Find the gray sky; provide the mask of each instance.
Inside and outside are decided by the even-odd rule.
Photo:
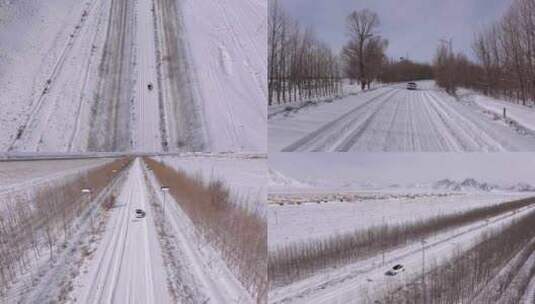
[[[318,179],[356,182],[386,185],[391,184],[398,184],[405,185],[413,183],[426,183],[433,182],[446,178],[461,180],[471,177],[481,181],[504,184],[513,184],[519,182],[524,182],[535,185],[535,153],[529,153],[270,153],[269,158],[270,167],[286,175],[302,180],[314,180]]]
[[[381,19],[380,34],[389,40],[388,56],[396,58],[408,55],[412,60],[421,61],[431,61],[436,47],[441,38],[452,38],[455,51],[462,51],[472,59],[471,43],[474,31],[500,18],[508,8],[512,0],[371,0],[279,0],[291,16],[300,21],[302,25],[312,25],[320,39],[328,43],[338,52],[346,41],[345,18],[351,11],[367,8],[377,13]]]

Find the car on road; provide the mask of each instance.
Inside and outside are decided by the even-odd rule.
[[[417,84],[414,82],[409,82],[407,85],[407,89],[410,90],[417,90]]]
[[[403,265],[399,264],[396,265],[391,268],[393,269],[388,270],[386,273],[386,275],[390,276],[394,276],[400,273],[405,271],[405,269]]]
[[[144,210],[140,209],[136,209],[135,212],[136,219],[137,218],[144,218],[146,214]]]

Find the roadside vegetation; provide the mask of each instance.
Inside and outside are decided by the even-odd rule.
[[[437,50],[434,63],[434,75],[438,85],[444,88],[451,94],[455,94],[458,87],[465,87],[474,89],[487,95],[500,98],[504,97],[527,106],[535,101],[535,0],[514,0],[503,17],[499,20],[476,33],[472,48],[477,59],[474,63],[461,53],[454,53],[452,41],[443,41]]]
[[[401,288],[386,290],[384,299],[373,303],[438,303],[444,304],[455,303],[520,303],[531,277],[535,272],[535,268],[532,264],[528,270],[528,274],[517,279],[517,275],[526,261],[535,251],[535,230],[533,226],[535,219],[535,210],[529,213],[511,224],[484,234],[477,242],[476,246],[465,252],[459,252],[446,264],[434,267],[425,274],[425,282],[420,278],[413,281]]]
[[[93,200],[98,197],[102,208],[109,208],[113,196],[99,197],[102,191],[129,162],[129,159],[119,159],[114,161],[67,178],[60,180],[49,181],[38,185],[33,189],[9,193],[0,198],[0,296],[4,295],[9,287],[18,277],[31,272],[36,262],[48,256],[48,260],[52,264],[65,248],[67,243],[80,227],[80,223],[90,221],[92,230],[95,230],[93,219],[89,214],[89,208],[94,207]],[[82,192],[81,189],[91,189],[91,195]]]
[[[233,195],[223,181],[219,180],[204,181],[200,176],[192,176],[149,158],[144,158],[145,162],[155,175],[159,183],[170,188],[169,192],[193,223],[200,235],[220,253],[223,259],[237,278],[253,297],[262,303],[267,295],[268,284],[266,272],[267,248],[267,226],[264,214],[260,214],[255,210],[250,210],[246,208],[255,204],[246,203],[242,200],[258,200],[258,204],[264,204],[261,197],[249,197]]]
[[[317,39],[312,28],[304,29],[284,11],[277,0],[272,0],[269,5],[268,38],[268,105],[312,100],[341,95],[341,80],[340,69],[337,57],[327,45]]]
[[[304,28],[284,11],[278,0],[271,0],[269,5],[268,34],[268,105],[274,105],[302,101],[308,101],[335,98],[343,94],[342,79],[347,79],[359,86],[361,90],[370,89],[372,83],[377,81],[387,83],[413,80],[432,79],[432,68],[429,64],[413,62],[407,58],[393,59],[385,55],[389,42],[378,33],[380,18],[376,13],[366,9],[352,12],[346,17],[346,28],[348,40],[340,54],[335,54],[329,46],[316,38],[313,27]]]
[[[380,225],[323,239],[314,240],[292,244],[275,249],[269,253],[268,270],[268,275],[274,287],[287,285],[310,276],[321,270],[347,265],[388,250],[420,240],[433,234],[480,221],[484,221],[509,212],[515,212],[521,208],[535,204],[535,198],[529,198],[475,209],[459,213],[432,217],[398,225]]]

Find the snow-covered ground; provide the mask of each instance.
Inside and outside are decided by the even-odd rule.
[[[53,0],[45,2],[34,0],[9,1],[1,0],[0,8],[0,81],[3,85],[0,91],[0,123],[0,151],[150,151],[263,151],[266,147],[266,87],[266,29],[267,1],[186,1],[182,2],[141,0],[129,1],[94,0],[84,1]]]
[[[283,104],[273,104],[268,107],[268,119],[278,115],[283,115],[287,112],[295,112],[300,111],[307,107],[312,107],[322,103],[330,103],[334,101],[351,95],[355,95],[362,91],[360,86],[353,82],[348,79],[344,79],[342,82],[342,91],[340,95],[327,97],[322,97],[317,99],[309,100],[305,100]],[[384,85],[379,83],[375,83],[371,87],[373,90]]]
[[[201,238],[198,231],[173,197],[167,196],[165,200],[165,209],[163,217],[166,234],[163,236],[168,250],[173,253],[171,260],[167,266],[172,274],[170,279],[169,286],[181,286],[175,290],[175,300],[181,303],[254,303],[245,289],[233,275],[228,265],[226,265],[214,247]],[[157,190],[161,187],[152,174],[148,174],[148,182],[157,200],[156,205],[163,206],[164,198],[162,192]],[[171,241],[167,235],[172,236]]]
[[[267,0],[188,0],[182,2],[186,30],[193,60],[193,68],[196,72],[203,101],[203,108],[209,134],[209,140],[215,151],[265,151],[267,146],[267,23]]]
[[[245,196],[253,199],[248,201],[255,206],[248,206],[252,209],[264,213],[264,203],[267,193],[267,161],[265,155],[245,154],[203,154],[199,155],[167,156],[153,157],[157,160],[163,160],[164,163],[176,169],[180,169],[193,176],[199,175],[204,181],[217,180],[222,180],[230,189],[232,193],[238,196]],[[258,198],[262,203],[258,205]]]
[[[520,126],[532,132],[535,132],[535,108],[521,105],[522,104],[515,103],[494,98],[471,92],[461,97],[469,101],[472,101],[485,110],[490,112],[503,120],[504,108],[505,110],[506,118],[513,121]]]
[[[82,268],[81,275],[73,282],[72,302],[89,303],[115,303],[119,302],[128,303],[172,303],[166,284],[167,276],[153,221],[154,221],[149,205],[146,187],[143,177],[142,168],[138,159],[130,170],[128,177],[117,198],[116,205],[109,218],[107,226],[97,249],[92,257]],[[135,209],[141,209],[146,210],[147,214],[145,218],[139,220],[135,216]]]
[[[269,150],[274,151],[456,151],[535,151],[535,136],[518,130],[499,120],[495,120],[478,107],[463,103],[435,88],[433,81],[419,82],[419,91],[408,91],[403,84],[391,85],[345,97],[330,103],[321,103],[313,107],[306,107],[298,111],[291,111],[270,118],[268,124]]]
[[[213,245],[201,238],[198,230],[173,198],[168,195],[164,200],[157,180],[145,166],[141,158],[137,158],[130,167],[122,173],[117,181],[107,187],[106,194],[114,193],[116,198],[112,208],[101,208],[102,196],[96,197],[83,214],[78,216],[70,239],[66,239],[53,262],[48,262],[48,255],[44,255],[36,262],[32,262],[26,275],[20,277],[8,292],[0,295],[0,303],[14,301],[22,303],[37,303],[56,299],[64,303],[249,303],[255,302],[238,280]],[[43,169],[29,179],[43,178],[53,183],[58,172],[82,170],[95,165],[96,160],[64,161],[64,166],[73,168],[50,170],[50,161],[44,161]],[[147,214],[142,218],[136,218],[135,209],[143,209]],[[243,166],[240,171],[245,171],[253,166],[250,162],[248,167]],[[34,280],[34,276],[42,276],[43,280]],[[258,165],[250,171],[260,171]],[[232,176],[230,167],[225,173]],[[98,159],[103,163],[107,159]],[[93,219],[98,223],[93,226]],[[15,170],[14,164],[10,169]]]
[[[467,154],[433,153],[346,153],[335,155],[331,153],[277,153],[269,160],[268,219],[268,252],[274,253],[291,245],[330,238],[383,225],[393,226],[411,223],[428,218],[462,213],[467,211],[535,196],[533,185],[535,180],[531,167],[533,156],[529,153],[499,153],[493,156],[486,153]],[[269,295],[270,303],[371,303],[382,298],[385,289],[392,290],[414,281],[420,277],[422,269],[422,245],[418,240],[386,250],[384,255],[366,256],[354,263],[318,271],[311,276],[289,284],[279,282],[273,285]],[[497,216],[464,224],[451,229],[437,231],[425,237],[425,255],[427,270],[442,265],[455,255],[471,248],[485,233],[509,223],[535,208],[533,204],[511,212],[505,212]],[[404,264],[406,271],[396,276],[388,276],[384,273],[396,264]],[[529,287],[525,296],[529,297],[533,290]],[[528,274],[529,269],[523,269],[522,277]],[[531,267],[528,260],[525,267]]]
[[[53,254],[49,250],[49,245],[46,240],[42,225],[47,224],[40,222],[29,226],[36,231],[34,235],[39,254],[30,254],[30,248],[25,248],[20,258],[26,261],[26,266],[7,287],[7,292],[0,294],[0,303],[27,303],[64,302],[66,296],[72,289],[72,281],[80,272],[79,266],[94,246],[95,237],[94,233],[106,219],[106,211],[99,207],[124,180],[125,174],[122,170],[100,192],[93,197],[92,202],[88,202],[88,206],[70,223],[63,223],[65,229],[69,231],[69,238],[65,235],[60,238],[53,227],[51,232],[56,244],[53,248]],[[24,191],[28,194],[39,189],[39,182],[47,183],[50,187],[59,186],[67,179],[83,171],[81,164],[86,166],[85,170],[97,165],[88,165],[89,161],[71,160],[55,161],[55,165],[60,170],[50,171],[50,161],[43,161],[50,174],[45,174],[40,167],[38,161],[27,161],[27,163],[36,162],[35,166],[41,175],[34,178],[29,174],[30,180],[25,183]],[[17,190],[19,183],[5,186],[11,190]],[[30,199],[26,201],[35,204],[43,202]],[[32,181],[39,180],[35,184],[27,185]],[[78,205],[81,201],[71,202]],[[0,214],[4,211],[0,207]],[[31,206],[28,210],[33,210]],[[26,230],[26,226],[21,226]]]
[[[407,223],[435,216],[446,215],[461,212],[480,207],[489,206],[517,199],[535,196],[535,193],[435,193],[419,194],[401,193],[397,196],[393,193],[381,193],[363,192],[359,195],[369,198],[356,201],[349,201],[345,202],[329,201],[319,204],[314,201],[300,204],[291,204],[280,206],[276,204],[269,205],[268,214],[268,242],[270,250],[293,243],[315,239],[329,238],[334,235],[341,234],[384,224],[393,225],[400,223]],[[385,194],[389,195],[382,198],[372,198],[375,196],[379,197]],[[279,195],[278,201],[282,200]],[[307,194],[301,196],[306,198]]]
[[[77,174],[113,161],[112,159],[98,158],[90,159],[56,160],[5,161],[0,162],[0,195],[14,191],[18,191],[25,190],[32,191],[32,187],[42,183],[50,182],[51,180],[65,178],[71,176],[76,176]]]
[[[373,303],[374,300],[381,299],[384,288],[397,288],[420,277],[422,273],[422,253],[425,249],[425,265],[429,267],[436,266],[448,261],[458,252],[462,252],[472,247],[484,233],[492,229],[499,229],[533,210],[533,205],[516,212],[511,212],[445,232],[436,234],[426,239],[424,244],[416,242],[385,252],[384,261],[382,255],[377,255],[337,269],[330,269],[298,282],[271,290],[269,298],[271,303],[312,303],[316,304],[323,303]],[[388,276],[384,274],[395,264],[403,264],[406,271],[396,276]]]

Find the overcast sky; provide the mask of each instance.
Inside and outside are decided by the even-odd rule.
[[[413,183],[428,183],[447,178],[459,181],[470,177],[482,181],[503,184],[514,184],[520,182],[525,182],[535,185],[535,153],[529,153],[270,153],[269,158],[270,167],[286,175],[302,180],[314,180],[318,179],[344,181],[385,185],[394,184],[406,185]]]
[[[338,52],[346,41],[345,18],[352,11],[367,8],[377,13],[381,19],[380,34],[389,40],[388,56],[395,58],[408,55],[411,60],[422,61],[431,61],[436,47],[440,39],[453,39],[453,46],[456,51],[462,51],[472,59],[471,43],[474,31],[500,18],[513,0],[346,0],[278,0],[286,9],[288,13],[304,25],[312,25],[320,39],[328,43]]]

